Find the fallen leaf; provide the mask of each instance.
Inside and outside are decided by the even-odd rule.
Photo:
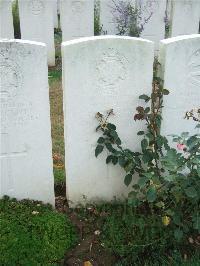
[[[89,262],[91,261],[85,261],[84,264],[84,266],[91,266],[93,265]]]

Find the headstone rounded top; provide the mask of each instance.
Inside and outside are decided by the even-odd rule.
[[[124,36],[108,35],[104,35],[106,36],[96,36],[80,38],[73,40],[67,41],[62,43],[62,46],[68,46],[66,45],[76,44],[84,42],[92,41],[103,40],[125,40],[141,42],[145,42],[153,45],[153,42],[146,39],[134,37]]]
[[[41,46],[46,47],[46,44],[41,42],[32,41],[19,39],[0,39],[0,43],[10,43],[23,44],[27,44]]]
[[[200,38],[200,34],[191,34],[189,35],[183,35],[179,36],[166,39],[160,41],[161,43],[166,44],[167,44],[179,41],[187,40],[191,39]]]

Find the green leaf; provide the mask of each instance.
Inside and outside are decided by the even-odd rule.
[[[118,160],[119,161],[119,165],[122,167],[124,167],[124,166],[126,163],[126,161],[124,157],[120,156]]]
[[[111,130],[116,130],[116,126],[114,124],[108,123],[107,126],[108,129]]]
[[[118,157],[116,156],[112,156],[112,162],[115,166],[116,165],[118,161]]]
[[[110,133],[111,136],[116,140],[118,137],[118,135],[116,131],[115,130],[111,130]]]
[[[140,188],[141,187],[137,184],[135,184],[131,187],[135,190],[139,190]]]
[[[141,147],[144,152],[148,146],[148,142],[147,139],[143,139],[141,142]]]
[[[162,93],[163,91],[163,95],[168,95],[169,93],[169,91],[167,89],[163,89]]]
[[[177,225],[181,225],[181,219],[180,214],[179,214],[175,212],[173,216],[173,222]]]
[[[144,112],[147,113],[151,112],[150,111],[150,107],[146,107]]]
[[[171,182],[175,180],[176,178],[176,176],[174,175],[167,175],[169,176],[164,176],[164,180],[169,181],[167,182]]]
[[[109,152],[113,152],[112,153],[116,151],[112,146],[111,143],[106,143],[105,145]]]
[[[196,146],[196,145],[199,141],[199,139],[194,135],[195,136],[191,136],[187,141],[187,146],[191,149]]]
[[[130,172],[132,169],[134,165],[132,161],[129,161],[124,167],[124,168],[126,172]]]
[[[148,95],[142,94],[144,95],[140,95],[139,98],[140,99],[145,100],[145,102],[147,102],[151,99],[150,98]]]
[[[197,124],[195,128],[200,128],[200,124]]]
[[[153,159],[153,157],[152,152],[151,152],[147,150],[146,150],[143,155],[142,158],[144,163],[147,163],[152,161]]]
[[[166,212],[167,215],[172,216],[174,215],[174,211],[170,210],[172,209],[167,209]]]
[[[103,137],[100,137],[97,142],[100,144],[103,144],[105,140]]]
[[[155,201],[157,197],[156,188],[152,185],[151,185],[148,190],[147,193],[147,200],[150,202],[154,202]]]
[[[110,163],[112,160],[112,155],[109,155],[106,159],[106,164]]]
[[[140,131],[136,134],[139,135],[144,135],[145,132],[144,131]]]
[[[164,208],[165,205],[163,201],[161,201],[155,204],[155,206],[157,206],[159,208]]]
[[[156,142],[158,147],[162,147],[164,141],[162,136],[158,135],[156,138]]]
[[[200,167],[197,168],[197,173],[200,178]]]
[[[180,229],[176,229],[174,232],[175,239],[178,241],[180,241],[183,237],[183,231]]]
[[[115,140],[115,141],[117,145],[121,145],[121,141],[119,137]]]
[[[199,213],[195,213],[197,214],[194,214],[192,218],[193,224],[193,228],[199,231],[200,233],[200,217]]]
[[[144,175],[144,176],[148,178],[148,180],[152,179],[154,175],[154,172],[147,172],[142,174]]]
[[[198,195],[196,189],[193,187],[189,187],[185,189],[185,192],[188,197],[193,198],[197,197]]]
[[[126,186],[129,186],[132,180],[132,176],[133,175],[129,174],[125,176],[124,182]]]
[[[96,149],[95,150],[95,155],[96,157],[103,151],[104,147],[103,145],[97,145]]]
[[[147,177],[143,176],[141,177],[140,177],[138,181],[138,186],[139,184],[140,188],[143,188],[146,184],[146,183],[149,179]]]

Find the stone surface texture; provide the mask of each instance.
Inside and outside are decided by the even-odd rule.
[[[141,37],[155,42],[155,50],[158,51],[159,45],[159,41],[165,38],[165,32],[166,4],[166,0],[137,0],[137,6],[141,11],[142,18],[141,22],[144,28],[140,36]],[[144,22],[147,21],[146,23]]]
[[[63,0],[60,2],[61,6],[60,13],[61,11],[61,17],[62,35],[63,41],[66,41],[82,37],[93,36],[94,34],[94,0]]]
[[[58,8],[57,10],[58,5],[57,0],[54,0],[53,12],[54,16],[54,28],[58,28]]]
[[[62,44],[63,69],[63,77],[65,128],[65,140],[67,188],[67,195],[70,202],[71,206],[87,202],[97,202],[103,200],[111,200],[115,197],[121,199],[127,195],[127,188],[125,187],[123,179],[125,174],[120,167],[110,165],[106,165],[105,161],[107,152],[104,151],[98,158],[95,158],[95,149],[98,137],[101,135],[94,130],[99,125],[94,115],[98,112],[105,114],[109,109],[113,108],[115,115],[110,117],[110,122],[116,124],[119,135],[123,141],[123,145],[136,151],[140,150],[140,139],[142,138],[137,136],[137,132],[145,127],[143,122],[134,122],[134,118],[135,108],[143,102],[137,98],[143,93],[150,94],[152,80],[154,49],[153,42],[136,38],[112,36],[100,36],[102,37],[85,38],[77,40],[66,42]]]
[[[53,15],[54,0],[19,0],[20,28],[21,26],[21,38],[25,40],[29,40],[33,41],[42,42],[47,45],[48,57],[48,62],[49,66],[55,66],[55,58],[54,35],[54,13]]]
[[[52,156],[49,98],[47,59],[46,48],[44,44],[27,41],[16,40],[8,41],[1,40],[0,43],[0,197],[6,195],[20,199],[26,198],[43,201],[54,205],[54,186]]]
[[[180,36],[178,35],[197,34],[199,31],[200,11],[200,1],[198,0],[171,0],[172,7],[171,10],[172,13],[171,18],[171,32],[170,36],[173,37]]]
[[[0,0],[0,38],[2,38],[13,39],[14,37],[13,18],[12,17],[12,1],[10,0]]]
[[[164,40],[160,42],[160,48],[159,61],[162,66],[161,76],[164,80],[164,87],[170,91],[170,94],[164,98],[163,118],[161,130],[162,134],[168,135],[173,134],[180,134],[183,132],[197,133],[198,132],[194,129],[196,124],[193,120],[188,120],[184,119],[186,112],[194,108],[199,108],[200,98],[200,35],[196,34],[197,35],[180,36]]]

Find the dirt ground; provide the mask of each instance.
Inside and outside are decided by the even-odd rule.
[[[95,218],[98,219],[98,216],[105,215],[101,213],[98,213],[95,209],[91,209],[91,219],[86,219],[82,220],[80,219],[77,211],[68,208],[67,201],[65,197],[59,196],[56,199],[56,209],[60,212],[65,213],[70,219],[73,224],[77,229],[77,232],[79,236],[79,241],[78,245],[71,250],[65,254],[65,257],[61,264],[61,265],[72,266],[110,266],[114,265],[117,260],[117,258],[104,248],[100,240],[99,235],[101,232],[99,226],[95,222]]]

